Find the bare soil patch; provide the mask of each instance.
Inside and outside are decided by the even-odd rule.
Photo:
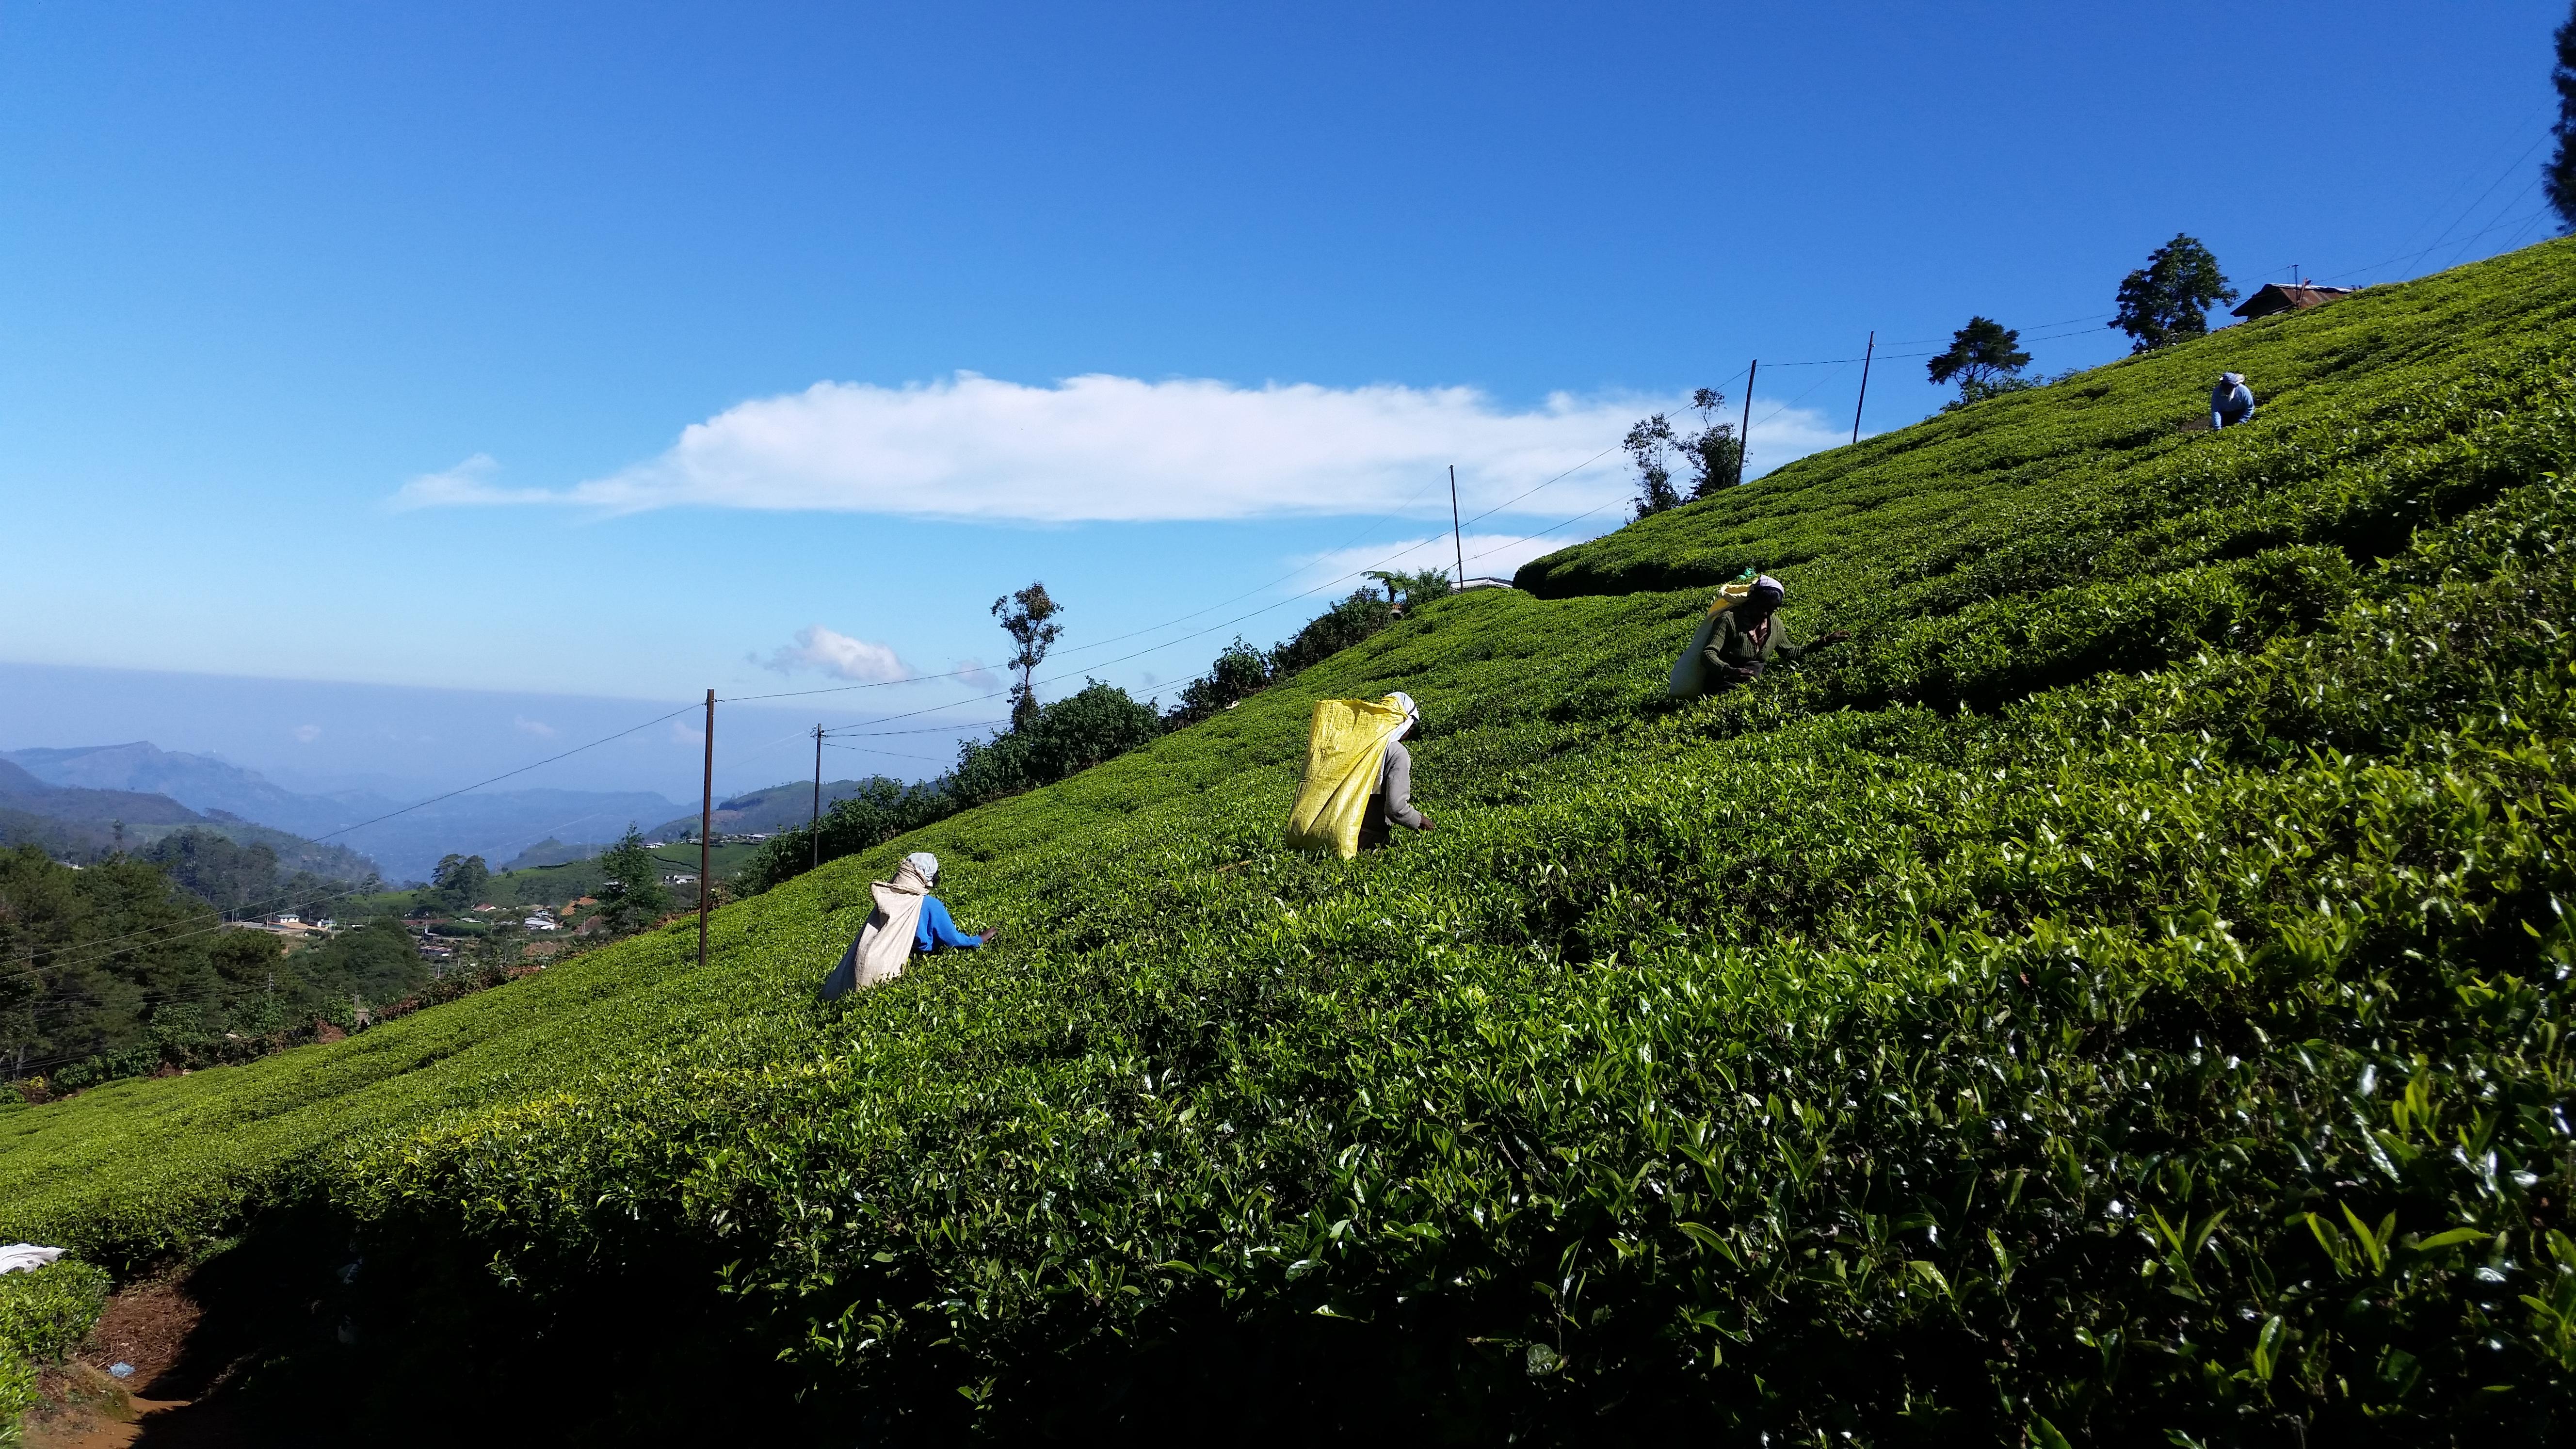
[[[226,1407],[202,1401],[223,1379],[230,1365],[212,1361],[194,1340],[205,1310],[189,1290],[187,1271],[176,1268],[135,1283],[113,1295],[87,1342],[73,1359],[39,1379],[44,1402],[26,1418],[27,1449],[228,1449],[253,1443]],[[122,1378],[112,1372],[119,1363],[131,1368]]]

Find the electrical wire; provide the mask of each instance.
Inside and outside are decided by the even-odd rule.
[[[2422,249],[2342,272],[2308,278],[2312,282],[2330,282],[2366,275],[2397,264],[2414,261],[2451,243],[2446,239]],[[2507,227],[2526,228],[2534,219],[2545,218],[2549,213],[2547,207],[2529,216],[2498,223],[2460,239],[2465,242]]]
[[[831,744],[831,748],[863,753],[913,760],[936,764],[948,763],[932,757],[924,757],[868,746],[858,746]]]
[[[1128,633],[1070,646],[1063,652],[1076,654],[1159,631],[1251,597],[1297,577],[1301,570],[1295,570],[1247,591],[1193,611]],[[802,697],[969,676],[990,672],[984,666],[933,675],[911,676],[901,679],[769,694],[720,698],[719,703]],[[1408,509],[1435,485],[1429,481],[1398,502],[1388,515],[1380,515],[1326,554],[1343,552],[1380,525],[1383,518]]]

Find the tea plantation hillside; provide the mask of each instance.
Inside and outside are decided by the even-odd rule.
[[[699,1434],[710,1404],[773,1406],[789,1443],[1165,1435],[1570,1442],[1677,1432],[1723,1443],[2540,1443],[2576,1431],[2576,1140],[2568,1124],[2576,603],[2576,241],[2239,328],[1876,438],[1529,566],[1523,592],[1459,595],[1219,717],[1065,783],[974,811],[720,911],[705,973],[686,930],[652,936],[321,1049],[0,1114],[0,1230],[129,1267],[242,1235],[207,1265],[267,1264],[294,1303],[241,1392],[333,1392],[380,1435],[454,1432],[498,1401],[551,1404],[555,1433],[613,1442]],[[1401,687],[1424,705],[1415,789],[1440,828],[1349,864],[1278,847],[1311,701]],[[1663,677],[1713,582],[1753,563],[1784,576],[1798,633],[1853,627],[1856,642],[1716,700],[1666,704]],[[834,1007],[811,995],[893,858],[930,847],[958,918],[1002,939]],[[2265,406],[2242,430],[2187,432],[2221,367],[2251,374]]]

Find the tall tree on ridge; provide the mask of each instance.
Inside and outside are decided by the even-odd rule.
[[[1982,316],[1973,316],[1967,324],[1955,332],[1949,349],[1927,363],[1927,378],[1937,386],[1958,379],[1963,402],[1974,401],[1994,390],[1998,382],[2017,375],[2032,359],[2031,355],[2018,349],[2018,332]]]
[[[2570,17],[2555,33],[2555,64],[2551,78],[2559,98],[2559,118],[2552,131],[2559,141],[2545,175],[2545,188],[2550,204],[2558,214],[2564,231],[2576,231],[2576,4],[2571,4]]]
[[[1629,431],[1621,443],[1637,469],[1640,481],[1634,505],[1634,517],[1642,519],[1680,505],[1682,498],[1673,484],[1668,458],[1680,443],[1666,415],[1659,413],[1639,421]]]
[[[1694,476],[1689,496],[1695,501],[1709,497],[1742,478],[1741,441],[1734,436],[1734,425],[1716,419],[1726,400],[1723,393],[1706,387],[1695,390],[1690,407],[1701,415],[1701,429],[1678,440]]]
[[[2210,307],[2237,299],[2240,293],[2227,281],[2214,255],[2199,240],[2180,233],[2150,254],[2146,267],[2128,274],[2117,291],[2117,315],[2108,325],[2130,334],[2133,354],[2145,353],[2207,333],[2206,312]]]
[[[1025,729],[1035,721],[1038,709],[1033,690],[1033,674],[1061,632],[1061,625],[1051,622],[1062,608],[1049,597],[1041,580],[996,600],[990,609],[1017,646],[1006,666],[1018,672],[1019,679],[1012,689],[1011,719],[1013,731]]]

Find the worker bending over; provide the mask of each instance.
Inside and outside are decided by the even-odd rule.
[[[995,933],[968,935],[959,930],[945,904],[930,893],[941,866],[930,852],[916,852],[904,858],[893,881],[871,884],[876,907],[820,990],[826,1001],[899,976],[913,953],[980,948]]]
[[[2255,399],[2243,375],[2235,372],[2224,372],[2214,388],[2210,400],[2212,429],[2219,429],[2240,425],[2250,420],[2255,411]]]
[[[1756,679],[1771,662],[1789,662],[1851,637],[1848,630],[1835,630],[1808,646],[1794,644],[1778,611],[1785,600],[1785,587],[1768,574],[1758,577],[1746,598],[1716,617],[1714,629],[1699,656],[1701,693],[1716,693]]]
[[[1369,799],[1357,839],[1362,848],[1380,848],[1388,843],[1391,833],[1390,822],[1421,832],[1434,828],[1431,819],[1413,806],[1410,797],[1410,755],[1402,740],[1419,726],[1419,709],[1408,693],[1397,691],[1386,697],[1405,711],[1405,723],[1387,743],[1377,788]]]

